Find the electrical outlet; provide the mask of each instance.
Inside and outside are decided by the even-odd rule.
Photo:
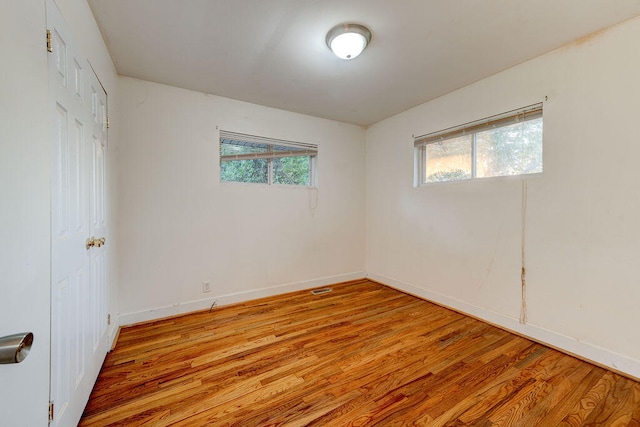
[[[202,283],[202,291],[203,293],[207,293],[211,292],[211,282],[207,281],[203,282]]]

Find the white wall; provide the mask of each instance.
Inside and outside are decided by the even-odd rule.
[[[121,149],[120,180],[119,239],[122,244],[120,255],[120,307],[124,324],[206,307],[215,299],[222,304],[331,283],[364,276],[365,201],[364,166],[364,130],[359,127],[129,78],[119,79],[121,131],[126,140]],[[225,130],[319,144],[318,189],[284,187],[219,182],[218,127]],[[202,281],[211,281],[212,293],[202,294]]]
[[[635,19],[598,35],[532,60],[374,125],[367,130],[367,266],[370,277],[464,311],[640,378],[640,343],[634,331],[640,323],[640,281],[636,268],[640,255],[640,195],[637,172],[640,150],[637,128],[640,94],[640,49],[640,19]],[[538,177],[490,179],[413,188],[413,136],[427,133],[542,101],[547,97],[544,107],[544,173]],[[528,324],[522,327],[518,322],[521,300],[521,238],[523,181],[528,185],[526,221],[527,306]]]

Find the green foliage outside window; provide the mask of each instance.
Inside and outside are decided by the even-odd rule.
[[[450,171],[439,171],[428,176],[427,178],[427,182],[441,182],[458,180],[471,179],[471,173],[467,170],[457,169]]]
[[[297,185],[310,186],[310,156],[294,156],[296,157],[277,158],[273,160],[273,182],[277,184]]]
[[[476,152],[477,164],[477,177],[483,177],[517,175],[542,172],[543,149],[542,140],[543,122],[540,118],[522,123],[506,126],[483,132],[477,134]]]
[[[235,133],[220,130],[220,176],[221,182],[232,182],[255,183],[300,186],[310,186],[314,184],[314,172],[318,146],[314,144],[299,143],[291,141],[275,140],[263,137]]]
[[[259,183],[268,183],[268,159],[252,159],[250,160],[237,160],[221,162],[221,181],[226,182],[236,182]]]
[[[251,159],[249,160],[234,160],[221,162],[221,181],[226,182],[268,183],[268,159]],[[293,157],[276,158],[272,160],[273,174],[273,183],[276,184],[310,186],[310,156],[295,156]]]

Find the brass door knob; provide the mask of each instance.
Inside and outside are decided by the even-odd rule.
[[[94,237],[92,235],[92,237],[87,239],[86,242],[86,250],[88,250],[92,247],[96,245],[96,241]]]
[[[97,238],[93,237],[87,239],[86,242],[86,249],[88,250],[93,247],[97,247],[97,248],[101,247],[106,244],[105,243],[106,241],[105,237]]]

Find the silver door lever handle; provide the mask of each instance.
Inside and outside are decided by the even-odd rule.
[[[26,333],[16,334],[0,338],[0,364],[20,363],[27,357],[31,349],[33,342],[33,333],[28,332]]]

